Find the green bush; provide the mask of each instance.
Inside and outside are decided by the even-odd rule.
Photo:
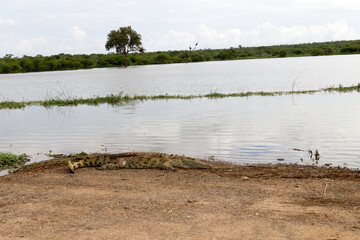
[[[171,60],[171,59],[170,55],[163,53],[159,53],[154,59],[154,63],[159,64],[164,64],[173,62]]]
[[[24,164],[28,161],[27,155],[26,154],[22,154],[18,155],[11,153],[4,153],[0,152],[0,170],[13,168],[18,167]]]
[[[288,53],[286,50],[281,50],[279,53],[279,57],[286,57]]]
[[[360,47],[352,46],[350,47],[346,47],[341,49],[340,52],[346,54],[351,53],[355,53],[359,51],[360,49]]]
[[[224,49],[226,50],[222,50],[218,55],[217,58],[218,58],[222,60],[228,60],[235,59],[237,56],[237,52],[233,49]]]
[[[204,57],[202,55],[195,53],[193,54],[192,54],[190,58],[191,60],[191,62],[201,62],[205,61]]]

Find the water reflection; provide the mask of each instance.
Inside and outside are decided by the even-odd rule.
[[[166,94],[175,95],[207,94],[211,91],[226,93],[249,91],[290,91],[296,78],[295,90],[317,89],[341,84],[347,86],[360,83],[360,55],[348,55],[346,56],[331,56],[309,57],[274,59],[264,59],[180,64],[158,65],[139,66],[126,68],[113,68],[52,72],[0,75],[0,100],[8,99],[17,101],[26,100],[41,100],[51,98],[82,97],[87,98],[99,95],[116,94],[123,91],[125,94],[152,95]]]
[[[359,93],[339,94],[302,95],[274,97],[227,98],[223,99],[164,100],[124,103],[120,106],[101,105],[97,106],[58,107],[48,109],[41,107],[30,107],[23,110],[0,110],[0,150],[16,153],[24,152],[34,155],[39,152],[46,153],[50,150],[54,153],[96,152],[153,151],[182,154],[203,158],[214,156],[218,159],[242,163],[263,162],[261,163],[277,162],[277,158],[284,158],[286,162],[310,161],[307,152],[292,151],[293,148],[319,150],[321,157],[320,163],[330,163],[341,166],[345,163],[352,167],[360,167],[360,124],[358,120],[360,116],[360,97]]]

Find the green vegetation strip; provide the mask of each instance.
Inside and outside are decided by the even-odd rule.
[[[157,95],[153,96],[137,95],[132,96],[120,94],[116,95],[111,94],[104,97],[84,98],[56,99],[33,101],[20,102],[10,101],[6,101],[0,102],[0,109],[20,109],[24,108],[28,106],[41,106],[45,107],[60,106],[65,106],[90,105],[109,104],[114,105],[125,102],[141,100],[140,101],[150,100],[173,99],[185,99],[208,98],[210,99],[215,98],[238,97],[263,96],[276,96],[289,95],[308,94],[312,94],[320,92],[338,92],[342,93],[351,92],[355,91],[360,92],[360,82],[357,86],[343,87],[344,86],[324,88],[317,90],[291,91],[261,92],[252,92],[232,93],[226,94],[214,92],[208,94],[202,95]]]
[[[24,165],[28,160],[27,156],[26,154],[22,154],[18,155],[11,153],[6,153],[0,152],[0,170],[15,168]]]
[[[227,49],[205,49],[193,50],[148,52],[142,53],[130,53],[125,61],[125,55],[112,53],[107,54],[73,55],[63,53],[50,56],[41,56],[43,55],[16,57],[11,54],[7,54],[0,59],[0,74],[11,73],[69,70],[125,66],[127,61],[129,65],[167,64],[174,63],[200,62],[209,61],[235,60],[246,59],[289,57],[335,55],[360,54],[360,40],[351,40],[349,41],[340,41],[315,43],[269,46],[249,47],[237,46]],[[200,43],[199,48],[202,48]]]

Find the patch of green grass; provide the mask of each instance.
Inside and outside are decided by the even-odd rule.
[[[104,97],[97,96],[92,98],[82,98],[52,99],[40,101],[17,102],[11,101],[0,102],[0,109],[21,109],[27,106],[41,106],[45,107],[60,106],[76,106],[81,104],[90,105],[109,104],[114,105],[119,104],[123,102],[136,101],[156,100],[171,99],[181,99],[186,100],[198,98],[206,98],[211,99],[215,98],[238,97],[263,96],[274,96],[291,95],[310,94],[314,94],[320,92],[333,92],[346,93],[355,91],[360,92],[360,83],[356,85],[345,87],[341,85],[337,87],[332,87],[315,90],[291,91],[284,91],[266,92],[262,91],[256,92],[246,92],[223,94],[225,93],[210,92],[209,94],[201,95],[167,95],[169,94],[161,95],[146,96],[144,95],[135,95],[133,96],[125,95],[124,96],[122,92],[116,95],[112,94]]]
[[[4,153],[0,152],[0,170],[15,168],[23,165],[29,160],[27,155],[26,154],[22,154],[18,155],[11,153]]]
[[[20,109],[25,108],[27,104],[25,102],[21,102],[7,101],[3,101],[5,102],[0,102],[0,109]]]
[[[323,89],[321,89],[325,92],[339,92],[344,93],[351,92],[355,91],[360,92],[360,83],[357,84],[359,85],[356,85],[345,87],[340,84],[339,85],[338,87],[331,87]]]

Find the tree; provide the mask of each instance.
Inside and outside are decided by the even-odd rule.
[[[194,46],[194,47],[193,49],[190,45],[189,47],[189,51],[185,53],[186,59],[186,63],[190,62],[189,61],[189,57],[190,58],[193,51],[195,51],[196,48],[199,42],[197,42]]]
[[[285,49],[281,50],[280,49],[279,56],[280,57],[286,57],[288,53]]]
[[[159,64],[165,64],[173,62],[171,60],[171,56],[169,54],[161,53],[159,55],[158,53],[154,59],[154,63]]]
[[[143,53],[145,51],[142,45],[141,39],[141,35],[136,32],[137,31],[132,30],[131,26],[126,26],[128,27],[121,27],[117,30],[112,30],[108,35],[107,41],[105,47],[108,51],[113,48],[115,48],[117,54],[123,54],[125,57],[125,62],[126,68],[128,65],[127,56],[129,52],[139,52]]]

